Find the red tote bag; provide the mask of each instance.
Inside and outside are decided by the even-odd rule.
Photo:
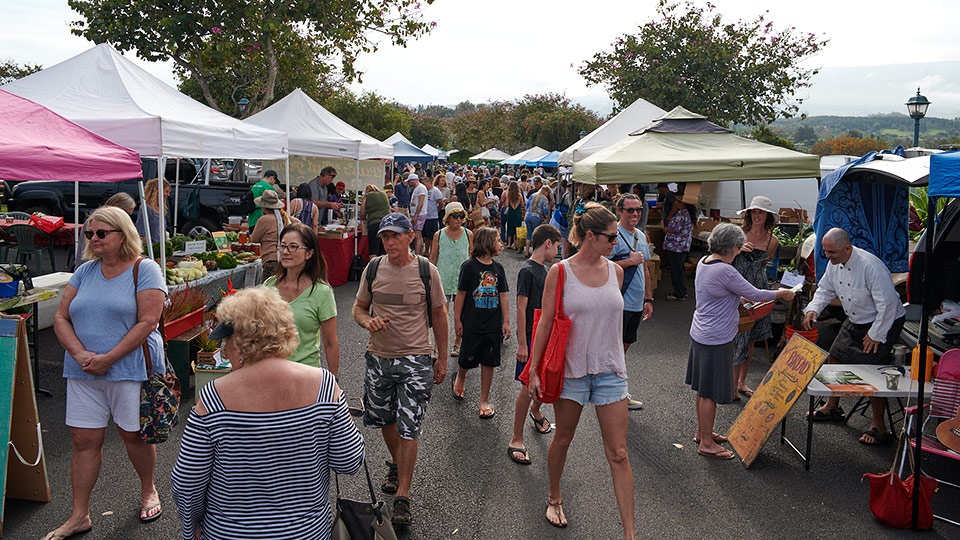
[[[561,262],[558,266],[558,275],[556,291],[556,307],[551,332],[542,358],[538,366],[538,372],[540,380],[540,391],[539,400],[544,403],[553,403],[559,398],[562,391],[564,374],[565,351],[571,327],[571,322],[563,312],[563,293],[565,281],[565,267]],[[531,338],[531,344],[535,343],[537,327],[541,316],[541,309],[534,310],[533,331]],[[531,363],[529,358],[519,378],[524,385],[529,385],[529,372]]]

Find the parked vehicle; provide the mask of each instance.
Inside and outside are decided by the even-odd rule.
[[[193,236],[207,234],[221,228],[231,215],[245,215],[241,210],[241,198],[250,189],[251,183],[211,179],[209,184],[204,184],[202,174],[203,160],[182,159],[180,163],[180,184],[166,204],[172,204],[176,195],[178,201],[177,232]],[[58,181],[31,181],[27,182],[6,182],[4,188],[9,211],[40,212],[51,215],[62,216],[69,221],[74,221],[74,182]],[[119,182],[96,183],[92,182],[79,182],[79,221],[84,221],[89,213],[100,206],[111,196],[120,191],[130,194],[137,201],[139,210],[139,180],[132,179]],[[155,178],[157,174],[156,160],[142,159],[143,178]],[[165,178],[172,183],[176,177],[176,161],[168,161],[165,170]],[[195,215],[189,215],[191,197],[196,200],[198,208]],[[173,223],[168,223],[168,229],[173,231]]]

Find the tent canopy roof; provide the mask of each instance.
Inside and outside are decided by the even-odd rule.
[[[400,133],[396,131],[395,133],[382,142],[389,145],[394,145],[397,141],[402,141],[413,146],[412,142]]]
[[[668,181],[687,182],[764,179],[810,178],[820,176],[818,157],[762,143],[741,137],[709,122],[702,117],[678,107],[634,135],[625,137],[574,165],[574,179],[578,182],[598,184],[649,183]]]
[[[119,181],[141,177],[142,171],[139,156],[135,151],[112,142],[62,117],[49,109],[6,91],[0,90],[0,138],[0,178],[8,180],[68,180],[102,182]]]
[[[537,146],[533,147],[514,155],[502,161],[503,164],[514,165],[525,165],[528,160],[540,157],[548,153],[549,152]]]
[[[63,62],[4,85],[3,89],[36,102],[104,137],[128,147],[145,156],[217,157],[255,159],[281,159],[286,157],[287,138],[285,133],[250,125],[214,110],[181,93],[122,56],[110,44],[100,44]]]
[[[494,147],[470,157],[468,161],[501,161],[509,158],[510,155]]]
[[[932,197],[960,197],[960,152],[940,153],[929,157],[930,168],[929,183],[929,190],[928,195]]]
[[[432,162],[435,158],[431,155],[421,150],[405,140],[398,140],[392,144],[393,152],[393,160],[401,162]]]
[[[558,159],[559,165],[570,165],[587,157],[640,128],[646,126],[667,112],[641,98],[636,101],[574,144],[560,152]]]
[[[393,155],[393,148],[360,131],[332,114],[298,88],[262,111],[245,119],[243,123],[287,132],[291,155],[359,159],[391,159]]]

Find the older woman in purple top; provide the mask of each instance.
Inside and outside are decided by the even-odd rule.
[[[697,267],[695,282],[696,308],[690,329],[691,345],[685,382],[696,392],[696,406],[698,426],[696,440],[699,455],[720,459],[732,459],[736,455],[719,445],[727,441],[725,436],[713,432],[717,403],[731,403],[735,395],[733,372],[734,339],[737,333],[739,319],[738,308],[742,298],[754,301],[770,301],[776,299],[792,300],[794,293],[790,290],[771,291],[758,289],[745,280],[731,264],[745,241],[745,234],[741,228],[729,223],[722,223],[714,229],[708,240],[709,255],[700,261]]]

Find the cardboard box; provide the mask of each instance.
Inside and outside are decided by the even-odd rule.
[[[700,201],[701,183],[697,182],[695,183],[687,183],[683,195],[680,199],[683,203],[688,204],[697,205]]]
[[[700,218],[694,226],[693,237],[699,237],[701,232],[705,232],[710,233],[721,221],[708,218]]]

